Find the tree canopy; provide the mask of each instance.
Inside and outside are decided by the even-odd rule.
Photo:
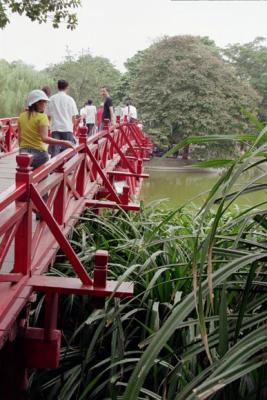
[[[59,24],[64,22],[67,24],[67,28],[74,29],[77,25],[77,18],[76,13],[71,11],[77,8],[81,5],[81,0],[43,0],[39,1],[37,0],[31,1],[19,0],[0,0],[0,28],[4,28],[10,21],[9,17],[9,13],[17,13],[20,15],[24,15],[33,21],[37,21],[40,23],[46,23],[50,18],[52,21],[53,27],[56,28],[60,25]]]
[[[263,119],[267,120],[267,48],[264,44],[266,43],[266,39],[262,37],[258,37],[251,42],[242,45],[238,43],[230,45],[224,50],[222,52],[227,61],[234,66],[239,76],[244,80],[249,81],[252,86],[259,92],[262,97],[260,104],[260,112]]]
[[[3,117],[17,116],[25,107],[25,102],[27,94],[34,89],[40,89],[46,85],[51,85],[52,81],[47,73],[34,70],[34,68],[21,62],[15,62],[9,63],[4,60],[0,60],[0,116]]]
[[[50,66],[46,71],[53,80],[55,86],[58,79],[66,79],[70,85],[70,93],[74,98],[79,106],[82,106],[89,98],[93,100],[94,103],[98,103],[102,102],[102,98],[100,96],[100,88],[103,86],[107,86],[113,93],[113,89],[117,86],[121,73],[113,66],[109,60],[103,57],[94,57],[88,52],[79,56],[74,56],[68,55],[64,62]]]
[[[242,115],[241,108],[255,111],[259,97],[247,82],[242,81],[235,73],[232,67],[226,64],[215,50],[213,45],[202,38],[187,36],[178,36],[174,37],[166,37],[155,43],[139,55],[139,59],[135,57],[127,62],[129,69],[130,95],[135,101],[139,111],[139,115],[151,132],[158,131],[163,136],[168,134],[170,143],[176,143],[183,138],[193,134],[197,135],[224,134],[245,132],[248,128],[247,119]]]

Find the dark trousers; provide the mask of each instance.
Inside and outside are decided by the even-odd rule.
[[[91,123],[87,123],[86,125],[88,129],[87,135],[89,136],[93,135],[94,131],[94,128],[95,124]]]
[[[73,133],[71,132],[65,132],[53,131],[52,134],[52,138],[62,140],[67,140],[75,144],[76,142],[73,136]],[[49,145],[49,149],[48,151],[52,158],[53,157],[57,155],[63,151],[67,149],[66,148],[64,145],[59,144],[53,145],[55,144],[51,144]]]
[[[32,148],[20,148],[19,152],[21,153],[19,154],[27,153],[33,155],[33,159],[31,165],[33,168],[34,169],[35,169],[42,165],[49,160],[49,156],[47,151],[43,151]]]
[[[25,153],[33,155],[33,157],[31,165],[33,168],[33,170],[39,167],[45,163],[49,160],[49,156],[47,151],[43,151],[32,148],[20,148],[19,151],[20,155],[21,154]],[[43,200],[46,202],[48,198],[48,194],[46,194],[43,196]]]

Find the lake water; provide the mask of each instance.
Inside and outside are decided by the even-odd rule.
[[[187,165],[181,165],[180,161],[173,159],[166,159],[154,158],[146,164],[145,170],[151,178],[144,180],[140,199],[147,203],[153,200],[166,199],[166,207],[174,207],[179,206],[192,200],[194,204],[198,206],[202,204],[209,191],[219,178],[222,171],[213,169],[200,169]],[[237,204],[241,206],[253,205],[261,202],[267,200],[267,191],[261,191],[239,197]]]

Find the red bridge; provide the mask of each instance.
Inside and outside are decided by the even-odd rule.
[[[103,131],[87,139],[86,128],[74,127],[78,143],[75,150],[67,150],[34,171],[31,170],[31,156],[26,154],[19,155],[17,151],[17,118],[1,119],[0,144],[0,340],[0,375],[0,398],[7,400],[21,400],[27,385],[27,368],[54,368],[58,365],[59,359],[61,332],[57,330],[57,311],[58,297],[61,293],[102,297],[108,296],[129,297],[133,295],[133,285],[129,283],[120,283],[106,280],[108,257],[107,251],[98,250],[95,255],[93,278],[90,277],[68,241],[68,235],[86,208],[121,208],[125,210],[139,210],[139,205],[132,202],[138,196],[143,178],[149,177],[143,171],[143,162],[151,153],[152,145],[149,139],[136,124],[123,123],[117,122],[117,128],[109,128],[107,120]],[[59,247],[64,253],[77,277],[71,278],[47,276],[46,273],[54,261]],[[45,314],[43,327],[29,327],[29,311],[35,292],[45,293]]]

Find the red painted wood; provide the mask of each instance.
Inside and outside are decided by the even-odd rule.
[[[94,208],[96,209],[101,208],[120,209],[120,208],[126,211],[139,211],[140,209],[140,205],[133,203],[124,204],[120,203],[119,204],[115,202],[104,200],[91,200],[86,202],[86,206],[90,208]]]
[[[25,329],[20,331],[21,338],[19,340],[19,346],[20,356],[24,361],[26,368],[57,368],[59,363],[60,354],[61,332],[54,329],[48,339],[46,336],[45,329],[29,327]]]
[[[58,243],[73,267],[73,268],[83,283],[88,285],[92,284],[92,281],[75,253],[68,241],[63,234],[59,226],[40,195],[34,185],[31,185],[31,198],[33,202],[50,229]]]
[[[141,131],[126,122],[115,127],[109,126],[109,121],[105,121],[105,130],[87,139],[86,128],[75,127],[75,134],[80,140],[75,150],[66,150],[36,170],[31,169],[31,156],[23,154],[17,155],[17,171],[15,175],[15,163],[14,146],[16,142],[16,120],[6,119],[4,142],[0,140],[0,348],[9,340],[14,341],[10,348],[10,362],[18,364],[14,377],[17,387],[16,394],[8,393],[5,398],[21,400],[27,384],[26,367],[53,368],[58,364],[60,345],[60,332],[56,330],[58,297],[59,293],[93,296],[101,299],[107,296],[123,297],[133,297],[133,284],[107,280],[108,253],[100,250],[95,255],[94,279],[92,280],[71,247],[67,238],[71,229],[78,221],[79,217],[87,207],[102,208],[122,208],[126,210],[139,210],[139,205],[131,203],[131,196],[140,189],[142,179],[148,177],[143,172],[143,164],[142,155],[149,155],[150,143]],[[28,327],[29,304],[34,291],[44,292],[46,296],[44,327],[40,328]],[[56,253],[61,246],[79,278],[68,278],[45,276],[49,266],[54,262]],[[114,184],[118,180],[125,180],[130,187],[125,186],[121,195],[116,192]],[[97,200],[98,195],[104,190],[108,200]],[[37,221],[33,208],[40,213],[41,218]],[[25,360],[20,362],[22,354]],[[17,360],[13,355],[19,356]]]
[[[114,297],[125,298],[131,298],[133,295],[133,283],[129,282],[124,282],[120,284],[116,281],[107,281],[106,287],[102,288],[96,288],[92,285],[83,285],[79,278],[60,277],[46,276],[44,275],[40,276],[34,275],[29,279],[27,284],[37,291],[48,293],[56,292],[60,294],[65,294],[86,295],[94,297],[108,297],[114,294]]]
[[[46,341],[50,341],[53,339],[53,335],[56,330],[57,326],[58,301],[58,293],[55,292],[46,294],[45,299],[45,311],[44,332],[44,340]]]
[[[94,280],[93,279],[93,284],[95,288],[105,288],[107,283],[107,272],[108,256],[108,252],[103,250],[97,250],[95,256],[95,263],[93,272],[93,276]]]
[[[149,174],[136,173],[132,173],[127,171],[108,171],[108,174],[113,175],[127,177],[144,178],[149,178]]]

